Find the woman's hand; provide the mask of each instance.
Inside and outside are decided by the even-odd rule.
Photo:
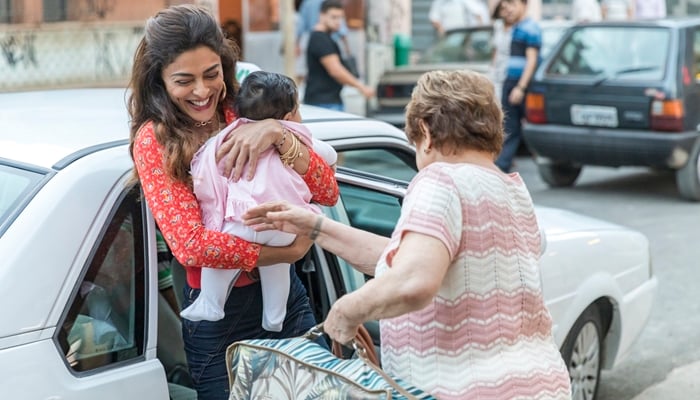
[[[316,223],[318,215],[307,209],[292,205],[285,201],[274,201],[265,203],[250,209],[243,215],[243,222],[247,225],[252,227],[257,231],[274,230],[278,230],[298,235],[298,236],[309,237]]]
[[[216,158],[218,163],[223,157],[225,166],[224,170],[225,176],[231,176],[234,181],[238,181],[241,177],[244,167],[248,164],[248,172],[246,179],[250,180],[254,176],[260,154],[282,139],[283,134],[281,125],[273,120],[270,119],[257,122],[243,124],[235,129],[224,141],[217,151]]]
[[[351,310],[353,309],[352,302],[347,294],[338,299],[333,305],[323,324],[323,330],[328,334],[330,338],[342,344],[348,344],[356,335],[359,328],[363,321],[356,317],[352,316]]]

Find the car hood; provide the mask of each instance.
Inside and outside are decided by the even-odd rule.
[[[536,211],[537,219],[541,229],[546,233],[547,237],[585,231],[618,230],[630,230],[628,228],[609,222],[575,213],[570,211],[549,207],[537,206]]]

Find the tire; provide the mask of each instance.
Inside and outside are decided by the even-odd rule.
[[[700,201],[700,178],[699,174],[700,168],[700,139],[697,139],[690,154],[689,160],[684,167],[676,171],[676,183],[681,197],[687,200],[694,201]]]
[[[602,342],[602,324],[599,309],[594,305],[590,305],[581,315],[574,324],[562,346],[561,353],[570,375],[572,392],[572,400],[595,400],[599,385],[601,366]]]
[[[582,167],[570,163],[560,162],[553,162],[548,161],[544,162],[537,162],[538,172],[545,183],[552,187],[568,187],[573,185],[581,173]]]

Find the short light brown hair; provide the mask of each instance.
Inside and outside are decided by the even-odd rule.
[[[423,120],[430,131],[432,147],[444,154],[454,153],[468,149],[491,152],[495,155],[500,153],[504,139],[503,126],[503,112],[496,98],[493,85],[485,75],[467,70],[455,71],[430,71],[420,77],[412,93],[412,98],[406,109],[406,135],[411,143],[419,143],[423,137],[418,122]]]

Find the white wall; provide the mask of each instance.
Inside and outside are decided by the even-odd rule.
[[[135,50],[143,33],[142,29],[143,23],[61,23],[35,27],[10,25],[0,28],[0,77],[0,91],[6,91],[63,86],[97,86],[126,85],[129,76]]]

